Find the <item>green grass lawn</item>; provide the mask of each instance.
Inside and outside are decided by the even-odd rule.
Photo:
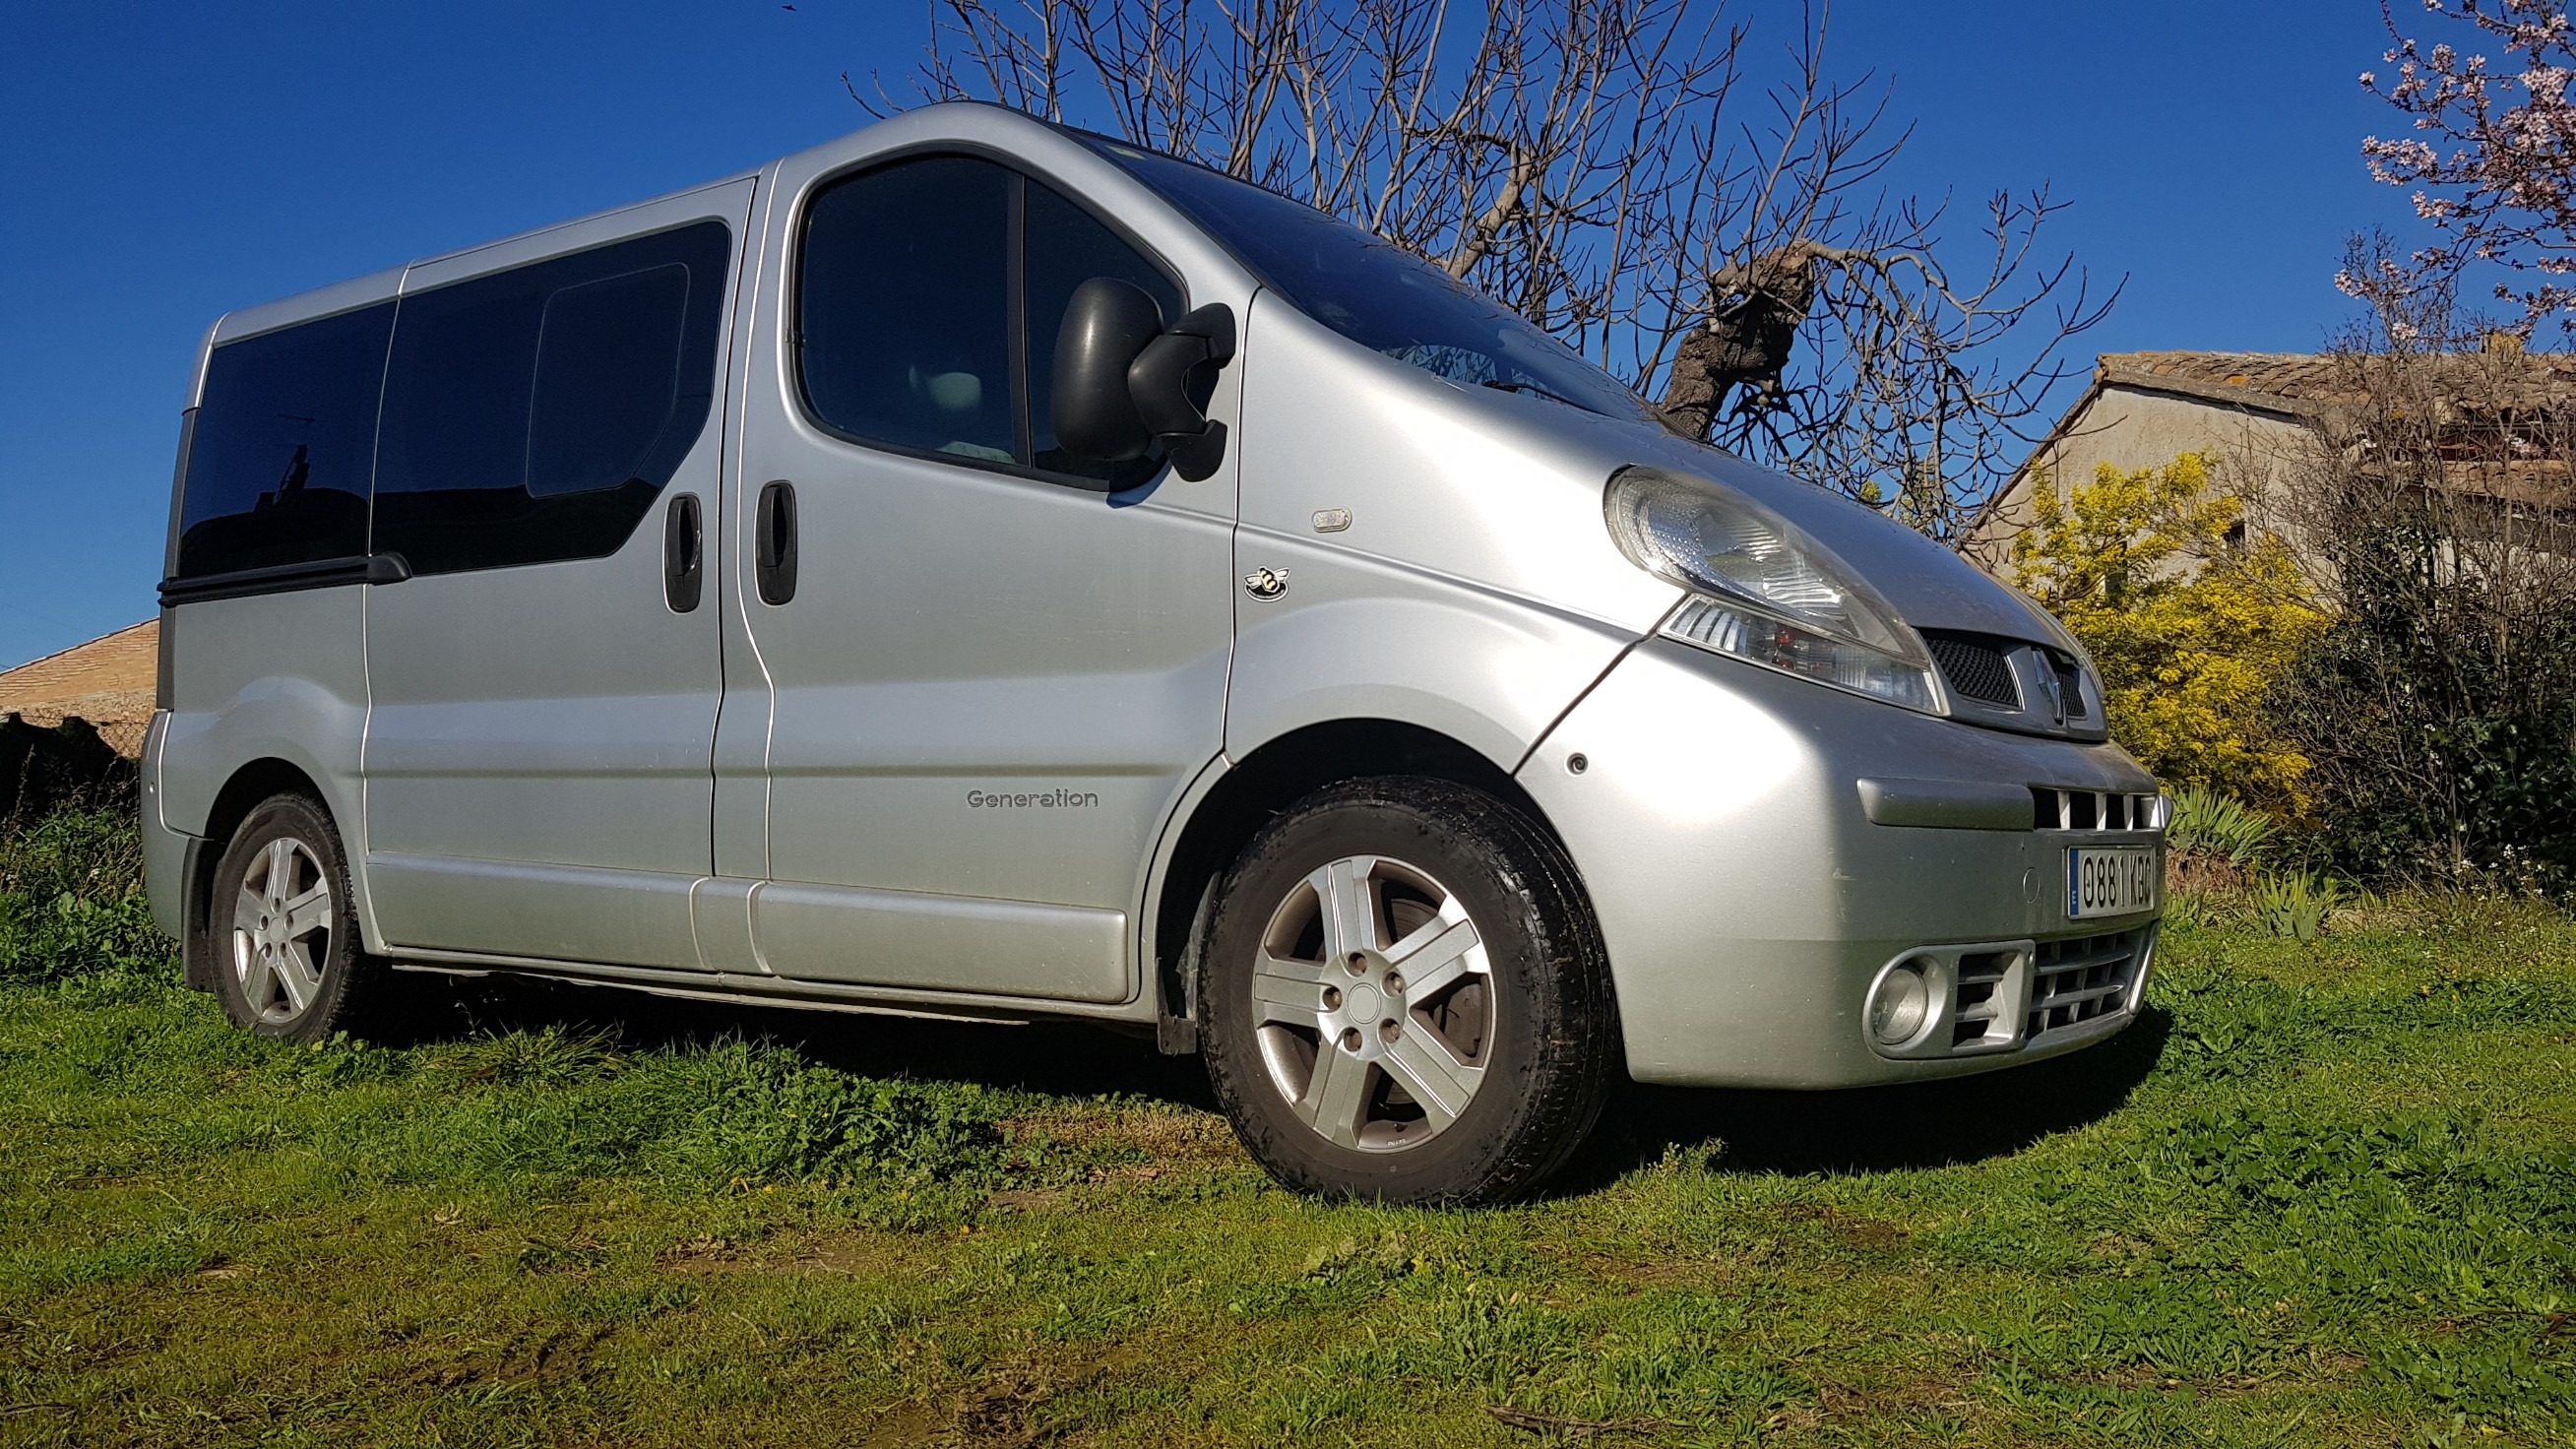
[[[1619,1442],[2567,1443],[2576,1425],[2576,923],[2539,907],[2431,901],[2378,908],[2308,948],[2214,925],[2171,930],[2147,1019],[2109,1046],[2050,1064],[1932,1087],[1839,1094],[1630,1092],[1573,1182],[1534,1206],[1462,1213],[1316,1204],[1270,1187],[1211,1111],[1196,1064],[1110,1034],[708,1009],[574,988],[482,984],[424,1002],[415,1040],[283,1049],[234,1032],[139,933],[121,866],[20,868],[0,921],[0,1444],[1541,1444],[1574,1438],[1557,1420],[1619,1425]]]

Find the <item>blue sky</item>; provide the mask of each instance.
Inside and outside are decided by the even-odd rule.
[[[839,75],[909,72],[925,33],[923,0],[619,0],[193,6],[96,0],[12,0],[0,29],[0,354],[0,667],[148,617],[154,607],[179,405],[194,344],[220,312],[738,170],[864,124]],[[2351,314],[2328,281],[2346,232],[2405,220],[2403,198],[2366,181],[2356,148],[2387,116],[2354,82],[2386,48],[2375,0],[2151,4],[1840,0],[1828,51],[1838,73],[1872,72],[1894,85],[1893,113],[1918,122],[1894,182],[1902,189],[1977,197],[2046,179],[2072,208],[2054,223],[2054,245],[2129,288],[2086,351],[2158,347],[2309,350]],[[1743,6],[1766,56],[1792,38],[1794,9]]]

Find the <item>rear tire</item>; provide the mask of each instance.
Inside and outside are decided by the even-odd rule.
[[[203,958],[212,964],[215,994],[232,1021],[263,1036],[303,1043],[324,1041],[337,1032],[361,1029],[391,989],[385,963],[364,953],[354,919],[345,852],[329,814],[318,801],[297,793],[264,800],[244,817],[215,868],[205,913]]]
[[[1261,831],[1220,886],[1202,957],[1198,1029],[1214,1087],[1246,1149],[1282,1184],[1302,1192],[1401,1203],[1483,1204],[1525,1197],[1568,1160],[1594,1127],[1616,1070],[1619,1033],[1604,951],[1571,863],[1552,839],[1518,812],[1479,792],[1441,780],[1393,776],[1336,785],[1303,799]]]

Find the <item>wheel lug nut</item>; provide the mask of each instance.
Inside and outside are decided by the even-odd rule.
[[[1346,965],[1351,974],[1356,975],[1364,974],[1367,968],[1367,961],[1364,953],[1355,951],[1348,956]]]
[[[1384,979],[1384,985],[1387,992],[1391,994],[1401,994],[1405,988],[1404,978],[1398,973],[1390,971]]]
[[[1391,1018],[1381,1023],[1381,1035],[1383,1040],[1389,1043],[1396,1041],[1401,1036],[1401,1027],[1399,1021]]]
[[[1361,1049],[1363,1039],[1359,1030],[1355,1028],[1346,1028],[1341,1037],[1341,1045],[1347,1051],[1356,1052]]]
[[[1338,1011],[1342,1004],[1342,994],[1338,988],[1327,986],[1322,993],[1322,1001],[1326,1011]]]

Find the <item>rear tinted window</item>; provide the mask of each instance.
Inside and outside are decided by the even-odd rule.
[[[401,554],[417,573],[438,573],[607,555],[622,547],[699,438],[711,410],[731,234],[713,221],[534,264],[403,298],[393,341],[375,486],[374,549]]]
[[[182,487],[181,528],[174,575],[189,578],[363,555],[367,550],[367,502],[380,388],[395,308],[388,303],[217,346],[211,351]]]

